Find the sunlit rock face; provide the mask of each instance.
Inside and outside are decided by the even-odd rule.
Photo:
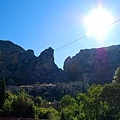
[[[37,82],[41,82],[41,83],[45,82],[48,83],[52,83],[66,81],[67,79],[63,70],[59,69],[55,63],[54,62],[54,50],[51,48],[49,48],[45,50],[37,57],[34,55],[34,51],[29,49],[30,50],[25,50],[21,47],[15,44],[10,41],[4,41],[0,40],[0,78],[4,77],[7,79],[7,83],[10,84],[12,80],[12,84],[31,84]]]
[[[66,73],[69,80],[73,81],[77,81],[79,80],[84,81],[90,83],[98,83],[103,84],[107,82],[107,83],[111,81],[112,81],[115,69],[120,66],[120,45],[115,45],[117,46],[103,47],[105,48],[91,49],[80,50],[80,52],[75,56],[71,58],[69,57],[65,60],[64,65],[64,70]]]

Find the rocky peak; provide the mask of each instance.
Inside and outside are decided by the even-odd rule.
[[[42,52],[37,58],[34,54],[34,51],[30,49],[26,51],[21,47],[15,44],[10,41],[1,41],[0,39],[0,78],[5,77],[9,80],[12,79],[12,81],[13,81],[18,84],[30,84],[36,82],[41,82],[52,83],[59,81],[59,82],[66,81],[67,78],[66,77],[63,71],[57,67],[57,66],[54,62],[54,50],[50,47]]]
[[[34,56],[34,51],[30,49],[29,49],[25,52],[31,56]]]
[[[45,50],[42,52],[41,53],[38,57],[40,59],[45,61],[46,63],[49,59],[49,62],[53,63],[54,61],[54,51],[50,46],[49,48]]]
[[[0,40],[0,50],[4,52],[5,52],[9,53],[7,52],[12,53],[13,52],[18,53],[22,53],[26,51],[21,47],[20,46],[13,43],[14,42],[8,41]]]

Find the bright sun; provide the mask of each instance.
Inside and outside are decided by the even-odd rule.
[[[85,24],[87,28],[87,30],[88,30],[86,35],[89,36],[94,33],[95,33],[96,37],[100,40],[103,39],[107,31],[109,25],[113,22],[113,18],[111,14],[107,11],[103,9],[100,7],[97,9],[95,9],[91,11],[88,15],[89,16],[86,16],[85,20]]]

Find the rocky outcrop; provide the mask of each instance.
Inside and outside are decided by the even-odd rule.
[[[49,48],[44,51],[37,57],[34,55],[34,51],[29,49],[30,50],[25,50],[21,47],[15,44],[10,41],[4,41],[0,40],[0,78],[4,77],[7,79],[7,83],[10,84],[31,84],[35,82],[43,82],[50,83],[66,81],[67,79],[63,70],[59,69],[55,63],[54,62],[54,50],[51,48]]]
[[[113,78],[114,72],[116,69],[116,68],[120,66],[120,45],[115,45],[117,46],[103,47],[105,48],[91,49],[80,50],[80,52],[73,57],[72,58],[70,57],[67,58],[64,63],[64,70],[66,73],[70,81],[77,81],[79,80],[84,81],[90,83],[100,83],[102,84],[110,82]]]
[[[54,62],[54,50],[50,47],[42,52],[41,53],[38,57],[35,56],[33,50],[25,50],[21,47],[15,44],[10,41],[4,41],[0,40],[0,79],[4,77],[6,78],[7,84],[31,84],[36,82],[47,83],[64,82],[68,82],[81,81],[89,83],[100,83],[102,84],[110,82],[113,78],[114,72],[116,68],[120,66],[120,45],[113,46],[95,49],[90,49],[80,50],[80,52],[73,57],[69,57],[65,60],[64,65],[64,70],[58,68],[56,64]]]

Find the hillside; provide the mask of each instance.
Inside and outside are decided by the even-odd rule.
[[[31,84],[35,82],[45,82],[47,83],[61,81],[66,81],[67,79],[63,71],[57,67],[57,66],[54,62],[54,50],[51,48],[49,48],[45,50],[37,57],[34,55],[34,51],[32,50],[25,50],[21,47],[15,44],[10,41],[4,41],[0,40],[0,78],[6,77],[5,78],[7,79],[7,83],[11,84]]]
[[[65,71],[67,75],[69,80],[73,81],[77,81],[79,80],[84,81],[90,83],[101,83],[99,84],[109,83],[113,78],[114,72],[120,64],[120,45],[115,45],[113,46],[100,48],[94,49],[90,49],[80,50],[80,52],[73,57],[72,58],[70,57],[67,58],[64,63],[64,71]]]
[[[30,50],[25,50],[21,47],[20,46],[15,44],[10,41],[4,41],[0,40],[0,78],[6,77],[7,84],[32,84],[36,82],[47,83],[65,82],[78,81],[83,81],[89,83],[89,84],[94,83],[101,83],[99,84],[109,83],[113,78],[114,72],[116,68],[120,66],[120,45],[115,45],[113,46],[94,49],[90,49],[80,50],[80,52],[73,57],[69,57],[65,60],[64,65],[64,70],[61,69],[57,67],[57,66],[54,62],[54,50],[50,47],[42,52],[41,52],[39,56],[37,58],[34,54],[34,51],[29,49]]]

